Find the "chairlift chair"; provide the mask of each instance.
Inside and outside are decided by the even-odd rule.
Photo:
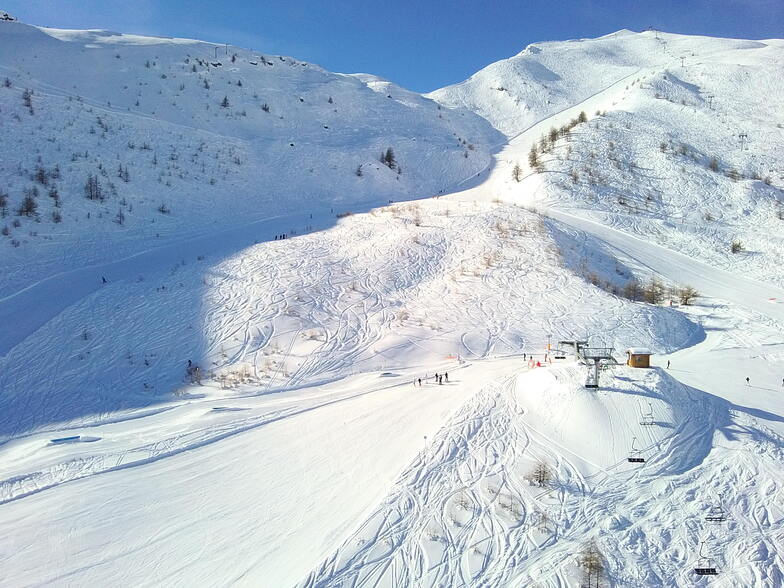
[[[640,421],[640,425],[647,426],[651,426],[655,424],[653,416],[652,404],[648,402],[649,406],[649,410],[647,413],[643,413]]]
[[[713,564],[713,560],[703,554],[704,542],[701,542],[700,551],[700,555],[697,566],[693,569],[695,573],[700,576],[714,576],[719,574],[716,568]]]
[[[636,437],[634,437],[632,443],[630,454],[626,460],[630,463],[645,463],[645,459],[642,455],[642,451],[635,448]]]
[[[707,514],[706,513],[705,520],[708,522],[722,522],[726,521],[726,514],[721,503],[721,497],[719,497],[719,502],[718,502],[710,507]]]

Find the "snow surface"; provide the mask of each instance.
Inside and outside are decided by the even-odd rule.
[[[623,31],[599,39],[537,44],[458,85],[423,97],[370,74],[336,75],[296,60],[192,41],[139,37],[101,31],[59,31],[0,21],[0,73],[13,81],[0,89],[2,177],[15,209],[37,166],[60,167],[63,221],[49,220],[54,207],[39,181],[41,217],[23,218],[4,240],[0,268],[0,585],[579,586],[578,556],[591,539],[604,555],[607,584],[621,586],[779,586],[783,584],[784,280],[781,270],[780,169],[781,41],[745,41]],[[651,370],[614,366],[601,370],[599,390],[584,388],[588,368],[557,342],[578,339],[616,351],[643,346],[654,352]],[[654,275],[670,286],[692,286],[701,293],[691,305],[636,303],[618,295],[628,281]],[[583,111],[590,115],[549,151],[540,172],[527,166],[528,151],[550,128],[565,125]],[[88,172],[116,185],[104,203],[85,200],[81,187]],[[710,581],[695,575],[702,543],[720,573]],[[529,481],[538,462],[549,464],[555,479],[543,488]],[[403,173],[376,162],[388,145],[394,148]],[[720,503],[728,520],[709,524],[704,516]],[[751,139],[746,152],[727,139],[745,130]],[[185,375],[189,359],[203,369],[200,383]],[[33,115],[20,99],[24,88],[32,88]],[[704,159],[716,154],[723,172],[706,169]],[[746,252],[729,253],[732,238],[744,240]],[[744,170],[745,178],[726,178],[730,164]],[[128,165],[131,179],[108,177]],[[222,65],[190,67],[196,57]],[[113,222],[118,207],[126,212],[124,225]],[[511,175],[518,161],[524,169],[519,183]],[[768,93],[754,97],[748,79]],[[750,179],[752,162],[764,180]]]

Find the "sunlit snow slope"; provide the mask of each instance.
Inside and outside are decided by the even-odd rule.
[[[582,210],[607,223],[717,265],[782,285],[784,278],[779,266],[784,256],[784,129],[784,41],[776,39],[758,41],[687,36],[651,31],[640,33],[621,31],[601,38],[533,44],[514,57],[490,65],[462,83],[429,94],[446,105],[467,107],[484,116],[511,139],[500,157],[496,194]],[[587,119],[551,144],[546,137],[577,119],[582,111]],[[515,164],[521,165],[522,184],[511,178]],[[532,147],[537,150],[538,171],[529,158]],[[743,250],[731,253],[732,241],[738,241]]]
[[[296,213],[325,214],[354,211],[405,197],[429,196],[487,168],[491,151],[502,139],[485,120],[467,111],[443,107],[429,99],[372,76],[336,74],[297,59],[185,39],[143,37],[104,31],[71,31],[39,28],[16,22],[0,21],[0,173],[3,179],[0,192],[7,194],[6,217],[1,219],[0,296],[11,293],[43,276],[87,263],[104,262],[180,237],[263,218],[278,218],[277,234],[291,232],[286,216]],[[15,216],[27,193],[36,190],[37,211],[28,215]],[[89,175],[97,177],[102,197],[89,200],[84,195]],[[391,147],[395,165],[384,166],[378,158]]]
[[[781,586],[784,581],[784,494],[781,471],[784,448],[784,292],[781,268],[781,40],[745,41],[623,31],[594,40],[539,43],[459,84],[422,97],[369,74],[333,74],[298,60],[188,40],[150,38],[99,31],[60,31],[0,20],[0,191],[7,192],[0,243],[0,585],[401,587],[494,586]],[[603,366],[598,389],[584,387],[590,369],[560,340],[611,348],[621,363]],[[636,370],[621,364],[628,346],[652,350],[652,368]],[[602,577],[587,578],[586,554],[593,544]],[[683,285],[699,292],[682,301]]]

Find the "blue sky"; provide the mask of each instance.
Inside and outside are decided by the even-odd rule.
[[[246,0],[201,1],[166,0],[3,0],[1,8],[27,23],[66,28],[103,28],[132,33],[190,37],[233,44],[270,53],[290,55],[319,64],[332,71],[374,73],[416,91],[427,91],[463,80],[489,63],[516,54],[530,42],[599,36],[623,28],[642,30],[651,26],[669,32],[745,38],[784,38],[784,0],[595,0],[573,1],[544,0],[512,1],[476,0],[430,1],[426,0],[366,1],[350,0],[296,1],[268,0],[257,2]]]

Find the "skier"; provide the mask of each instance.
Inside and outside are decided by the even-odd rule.
[[[106,278],[104,277],[106,276],[102,276],[102,283],[104,284],[108,282]]]
[[[747,385],[750,385],[750,379],[751,378],[747,377],[746,378]]]
[[[422,381],[420,377],[417,381],[418,381],[418,384],[420,388],[422,385]]]
[[[442,383],[443,377],[442,375],[438,377],[438,384],[441,385]]]
[[[437,372],[436,372],[434,376],[434,379],[437,384],[438,380],[439,376]]]
[[[448,383],[449,379],[448,381],[448,374],[446,371],[444,374],[444,378],[447,383]]]
[[[667,363],[667,369],[671,368],[670,367],[670,360],[668,360]]]
[[[528,354],[524,353],[524,361],[527,360],[527,355]]]

